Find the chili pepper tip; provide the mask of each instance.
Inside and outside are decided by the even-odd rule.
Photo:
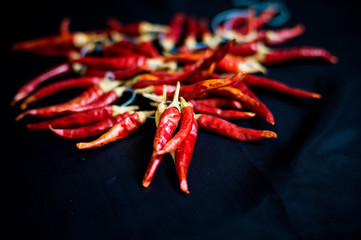
[[[272,131],[264,130],[262,133],[262,137],[269,138],[276,138],[278,137],[276,133]]]
[[[188,194],[190,194],[189,190],[188,189],[188,185],[186,180],[182,180],[180,184],[180,187],[182,191]]]

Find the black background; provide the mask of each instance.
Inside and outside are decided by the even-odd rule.
[[[13,119],[20,113],[18,106],[12,108],[8,105],[21,84],[63,60],[31,56],[25,53],[10,52],[10,46],[14,42],[57,33],[60,21],[65,16],[71,16],[71,31],[104,28],[107,17],[113,16],[125,22],[140,20],[166,24],[176,11],[184,11],[198,17],[205,16],[211,18],[221,11],[233,8],[231,1],[45,1],[9,1],[2,15],[2,58],[6,60],[1,66],[1,107],[2,139],[1,176],[2,214],[6,223],[1,234],[10,239],[206,239],[361,239],[361,157],[360,129],[361,119],[360,30],[358,9],[349,1],[287,1],[286,6],[291,10],[291,19],[283,26],[290,26],[302,22],[306,27],[305,34],[283,46],[311,45],[325,47],[341,59],[337,65],[316,61],[301,61],[269,67],[267,76],[297,87],[321,93],[323,98],[319,100],[297,99],[263,91],[255,91],[273,112],[276,124],[272,126],[258,119],[236,122],[241,126],[273,130],[278,134],[278,138],[254,142],[238,142],[201,130],[198,137],[188,175],[190,196],[180,192],[172,160],[169,156],[165,157],[148,189],[142,188],[141,181],[150,157],[155,129],[153,121],[149,121],[127,138],[94,150],[84,151],[76,150],[75,141],[62,139],[48,132],[34,132],[24,129],[25,120],[16,124]],[[61,95],[43,101],[34,106],[46,105],[70,97]]]

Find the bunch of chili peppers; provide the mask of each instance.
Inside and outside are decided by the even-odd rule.
[[[251,88],[262,88],[302,98],[321,98],[320,94],[292,87],[280,82],[253,73],[266,73],[266,66],[297,59],[318,59],[336,63],[338,59],[323,48],[304,46],[292,48],[273,48],[302,34],[306,28],[300,24],[293,27],[275,30],[267,30],[263,28],[277,13],[277,7],[271,6],[258,14],[250,7],[247,14],[228,19],[220,24],[213,33],[210,29],[207,20],[181,13],[176,13],[167,25],[155,24],[144,21],[126,24],[112,18],[107,21],[107,29],[84,32],[69,32],[70,19],[66,18],[61,22],[59,34],[14,44],[13,49],[19,51],[27,51],[33,54],[65,58],[64,62],[40,74],[22,86],[13,98],[12,105],[21,102],[20,107],[24,111],[16,117],[17,121],[30,116],[44,119],[25,125],[30,130],[49,130],[61,137],[71,139],[81,139],[97,136],[94,140],[75,144],[80,149],[97,148],[127,136],[139,128],[145,121],[153,116],[157,127],[153,143],[153,151],[143,181],[143,186],[148,187],[164,155],[170,153],[174,160],[181,190],[188,194],[187,171],[190,164],[199,128],[216,133],[235,140],[248,141],[278,137],[274,131],[250,129],[239,126],[232,121],[250,118],[255,116],[271,124],[275,123],[274,116],[268,107],[257,97]],[[83,89],[81,94],[65,102],[40,108],[26,109],[35,102],[55,94],[74,88]],[[137,105],[131,105],[136,93],[151,100],[151,105],[157,108],[153,111],[141,111]],[[114,103],[121,100],[124,92],[129,92],[133,94],[131,99],[118,105]],[[66,77],[70,74],[77,74],[77,77]],[[49,83],[52,78],[62,79]]]

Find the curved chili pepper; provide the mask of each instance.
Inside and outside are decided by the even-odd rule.
[[[119,70],[145,66],[147,62],[147,57],[140,55],[128,55],[126,56],[114,57],[110,58],[94,57],[85,57],[77,59],[76,59],[72,62],[77,62],[85,65],[90,68],[98,69],[103,70]]]
[[[186,193],[189,194],[187,179],[187,173],[191,160],[193,153],[194,148],[197,137],[198,131],[198,125],[197,121],[194,117],[193,120],[192,127],[190,132],[175,151],[175,167],[176,171],[179,181],[181,190]]]
[[[79,107],[80,108],[73,108],[68,111],[72,112],[80,112],[84,111],[101,107],[114,103],[117,100],[122,96],[126,88],[127,87],[118,87],[116,88],[111,90],[106,93],[97,100],[87,105]]]
[[[105,133],[95,140],[90,142],[81,142],[76,144],[78,149],[85,149],[96,148],[123,138],[127,136],[131,133],[138,129],[146,120],[148,116],[154,114],[154,111],[142,111],[140,112],[136,112],[127,117],[122,119],[112,127]]]
[[[120,70],[115,70],[111,71],[114,76],[115,79],[123,80],[131,78],[140,73],[145,71],[149,70],[149,67],[147,66],[140,66],[142,67],[137,67],[128,69]],[[98,69],[87,68],[85,74],[87,76],[94,76],[99,77],[103,77],[110,71]]]
[[[217,63],[215,69],[216,71],[233,73],[234,72],[242,71],[246,71],[250,73],[258,72],[262,72],[262,73],[266,72],[266,69],[257,61],[251,58],[244,58],[240,56],[236,56],[228,54],[223,58],[223,59],[218,62]]]
[[[168,51],[172,49],[179,41],[181,37],[182,31],[183,33],[184,24],[186,19],[186,15],[182,13],[176,13],[172,18],[170,23],[169,24],[169,28],[167,32],[165,34],[164,39],[161,40],[161,45],[164,49]]]
[[[268,7],[263,11],[254,19],[255,23],[254,22],[255,26],[256,29],[260,29],[262,27],[267,23],[276,15],[278,11],[276,7],[273,5],[272,5]]]
[[[197,30],[198,32],[197,25],[197,19],[193,16],[191,16],[186,19],[186,26],[187,31],[186,31],[184,43],[185,45],[188,49],[194,49],[196,44],[197,38],[196,40],[197,34]]]
[[[255,115],[255,113],[235,110],[224,110],[219,108],[207,106],[206,105],[198,104],[194,100],[189,101],[192,103],[194,110],[195,113],[209,114],[215,116],[228,120],[236,120],[248,118],[256,116]]]
[[[65,129],[61,129],[55,128],[54,129],[52,125],[49,125],[50,130],[60,137],[71,139],[80,139],[88,137],[97,135],[105,132],[119,122],[124,118],[129,116],[130,114],[129,112],[125,112],[125,113],[117,115],[113,117],[107,118],[103,120],[92,125],[77,127],[79,128]]]
[[[229,51],[232,46],[233,46],[234,42],[234,40],[231,40],[218,47],[217,48],[212,54],[212,55],[205,59],[199,68],[201,70],[208,70],[211,66],[212,64],[217,63],[223,59]]]
[[[213,97],[211,98],[201,99],[195,100],[191,100],[194,102],[198,105],[203,105],[215,108],[224,107],[234,108],[238,109],[242,109],[242,105],[241,103],[237,101],[232,99],[222,98]]]
[[[162,149],[165,145],[172,137],[177,127],[179,121],[181,117],[178,100],[180,85],[178,81],[177,86],[177,90],[174,95],[173,101],[172,102],[163,113],[160,119],[159,124],[156,131],[153,143],[153,152],[145,174],[142,183],[144,187],[148,187],[152,180],[154,176],[156,170],[163,158],[163,155],[157,155],[156,153]]]
[[[33,51],[32,53],[36,55],[43,56],[59,57],[64,58],[70,60],[76,59],[80,57],[79,51],[73,48],[44,48],[46,49],[41,49]]]
[[[177,149],[185,139],[191,131],[194,119],[194,113],[193,108],[191,104],[185,101],[184,97],[180,97],[181,103],[181,115],[180,128],[178,132],[167,142],[161,150],[156,152],[157,155],[163,155],[167,153],[169,153]]]
[[[201,114],[197,120],[200,127],[217,133],[232,139],[244,141],[248,141],[259,140],[270,138],[277,138],[277,134],[275,132],[267,130],[257,130],[241,127],[234,124],[225,120],[211,115]]]
[[[21,109],[25,109],[26,108],[28,104],[32,103],[44,98],[52,95],[59,92],[67,89],[80,88],[87,88],[91,86],[95,85],[99,83],[103,80],[103,78],[97,77],[82,77],[80,78],[72,78],[52,83],[41,88],[35,92],[25,99],[23,103],[20,105]]]
[[[316,47],[312,47],[305,46],[301,47],[297,47],[282,49],[274,49],[269,52],[264,56],[263,63],[266,64],[274,64],[292,60],[301,59],[323,59],[331,63],[336,63],[338,62],[338,58],[326,50],[322,48]]]
[[[181,96],[188,100],[195,99],[205,93],[213,89],[219,88],[230,85],[236,81],[237,81],[243,77],[243,75],[247,72],[239,72],[235,74],[234,74],[231,79],[211,79],[197,82],[189,85],[183,86],[180,90],[180,96]]]
[[[270,46],[283,44],[289,40],[297,37],[304,33],[305,29],[304,25],[300,24],[297,25],[291,28],[286,28],[278,30],[273,30],[259,31],[258,34],[258,40],[264,42],[265,44]]]
[[[247,43],[242,43],[234,45],[230,48],[229,53],[238,56],[245,56],[252,55],[256,53],[257,53],[258,47],[258,43],[256,42],[249,42]]]
[[[77,97],[76,97],[71,100],[64,103],[59,104],[46,107],[28,110],[17,116],[15,120],[18,121],[24,117],[28,115],[39,117],[52,117],[64,114],[65,112],[70,110],[70,109],[79,107],[84,106],[98,99],[104,94],[104,92],[99,86],[95,86],[88,89],[82,93]]]
[[[275,80],[273,80],[266,78],[253,75],[246,75],[243,79],[242,81],[247,85],[253,87],[258,87],[265,88],[271,90],[298,97],[307,98],[321,98],[321,95],[317,93],[311,92],[296,88],[289,87],[289,86],[285,84]]]
[[[42,73],[25,84],[20,88],[13,99],[11,104],[13,105],[17,102],[25,98],[32,92],[42,83],[52,78],[61,76],[72,71],[71,65],[67,63],[63,63],[63,64],[58,65]]]
[[[127,111],[133,111],[139,108],[136,106],[130,106],[122,107],[115,105],[110,105],[99,108],[90,110],[77,113],[74,113],[56,118],[35,123],[30,123],[25,126],[31,130],[48,130],[50,124],[54,128],[73,128],[81,126],[91,125],[110,117],[123,113]]]

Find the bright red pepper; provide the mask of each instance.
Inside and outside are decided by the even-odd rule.
[[[110,117],[100,121],[92,125],[77,127],[79,128],[65,129],[53,128],[53,126],[49,125],[50,130],[55,133],[55,134],[64,138],[73,139],[80,139],[97,135],[105,132],[115,125],[115,124],[119,122],[124,118],[129,116],[131,114],[128,112],[125,113],[116,115],[117,116]]]
[[[143,186],[148,187],[152,180],[154,176],[156,170],[163,158],[163,155],[157,155],[156,153],[161,150],[172,137],[177,127],[179,121],[181,117],[181,113],[179,107],[178,101],[179,91],[180,86],[178,81],[177,90],[174,95],[174,97],[172,102],[163,113],[160,119],[155,135],[153,143],[153,152],[145,174],[143,180]]]
[[[246,75],[242,81],[242,82],[251,87],[256,87],[265,88],[270,90],[275,91],[294,96],[298,97],[307,98],[321,98],[321,95],[317,93],[311,92],[296,88],[293,88],[283,83],[263,77],[261,77],[253,75]]]
[[[120,80],[124,80],[129,79],[142,72],[150,70],[148,66],[140,66],[142,67],[137,67],[128,69],[120,70],[112,70],[111,73],[114,74],[114,78]],[[87,76],[94,76],[99,77],[103,77],[110,71],[98,69],[87,68],[85,74]]]
[[[191,131],[194,119],[194,113],[192,105],[184,100],[184,98],[180,97],[181,103],[181,117],[180,128],[178,132],[169,140],[161,150],[156,153],[158,155],[163,155],[167,153],[169,153],[177,149],[185,139]]]
[[[131,68],[141,67],[147,64],[147,57],[140,55],[126,55],[128,56],[123,56],[110,58],[98,57],[85,57],[74,60],[74,62],[77,62],[86,65],[87,67],[102,70],[123,70]]]
[[[283,43],[287,42],[287,41],[297,37],[304,33],[305,29],[305,27],[301,24],[299,24],[291,28],[286,28],[278,30],[274,30],[259,31],[258,34],[258,40],[264,42],[265,44],[270,46],[283,44]]]
[[[270,138],[277,138],[276,132],[265,130],[257,130],[245,128],[236,125],[223,119],[214,116],[203,114],[201,114],[197,120],[200,127],[217,133],[232,139],[243,141],[247,141],[260,140]]]
[[[142,111],[144,112],[136,112],[127,117],[123,118],[106,132],[97,139],[93,141],[89,142],[81,142],[76,144],[78,149],[84,149],[97,148],[125,137],[139,128],[146,120],[148,116],[154,114],[154,111],[148,112]]]
[[[183,13],[176,13],[171,20],[168,31],[165,34],[164,39],[161,40],[161,45],[164,49],[168,51],[175,47],[180,40],[182,32],[183,32],[185,20],[186,20],[186,15]]]
[[[187,174],[193,153],[194,148],[197,137],[198,131],[198,125],[197,120],[193,118],[193,120],[192,127],[190,132],[175,151],[175,167],[176,171],[179,181],[181,190],[186,193],[189,194],[187,179]]]
[[[103,78],[97,77],[82,77],[80,78],[72,78],[60,81],[55,82],[47,85],[41,88],[35,92],[25,99],[23,103],[21,105],[21,109],[25,109],[29,103],[32,103],[44,98],[52,95],[59,92],[67,89],[80,88],[87,88],[95,85],[99,83],[103,80]]]
[[[256,42],[249,42],[247,43],[242,43],[234,45],[230,48],[229,53],[238,56],[245,56],[252,55],[256,53],[257,53],[258,47],[258,43]]]
[[[232,99],[222,98],[221,98],[214,97],[210,98],[194,100],[192,101],[199,105],[203,105],[216,108],[223,107],[227,107],[231,108],[242,109],[242,105],[241,103],[237,101]]]
[[[187,31],[186,31],[184,43],[187,48],[190,49],[194,49],[197,41],[197,30],[198,32],[197,25],[197,19],[193,16],[189,16],[186,20]]]
[[[55,66],[34,78],[27,83],[22,86],[16,94],[12,101],[12,105],[13,105],[17,102],[25,98],[32,92],[42,83],[52,78],[61,76],[72,71],[70,64],[66,63]]]
[[[99,108],[90,110],[77,113],[74,113],[67,115],[39,122],[26,124],[26,127],[31,130],[48,130],[50,124],[54,128],[58,129],[59,128],[63,129],[64,128],[73,128],[81,126],[91,125],[103,120],[128,111],[133,111],[139,109],[135,106],[120,107],[115,105],[110,105]]]

